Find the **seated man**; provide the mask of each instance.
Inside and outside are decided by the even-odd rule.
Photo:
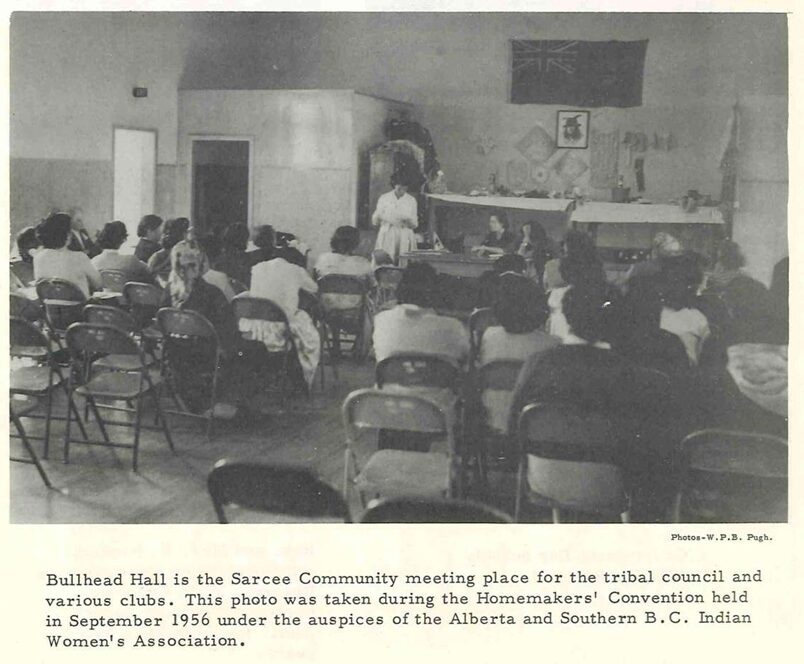
[[[438,354],[462,363],[467,359],[469,351],[469,339],[468,332],[461,322],[454,318],[439,315],[432,309],[437,287],[437,273],[431,265],[422,263],[411,263],[405,270],[397,290],[398,306],[380,313],[375,318],[373,340],[377,363],[394,354],[405,353]]]
[[[112,221],[104,225],[97,238],[101,253],[92,259],[92,263],[99,271],[106,270],[116,270],[125,273],[128,281],[152,283],[153,279],[145,263],[139,260],[135,256],[120,254],[119,250],[127,238],[128,232],[124,223],[120,221]]]

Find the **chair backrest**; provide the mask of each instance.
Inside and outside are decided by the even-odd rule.
[[[239,319],[243,318],[288,324],[287,318],[281,307],[271,300],[266,298],[261,298],[241,295],[232,300],[232,305],[235,317]]]
[[[29,321],[22,318],[14,316],[10,318],[9,328],[10,342],[10,355],[13,357],[30,357],[41,358],[50,355],[50,344],[45,334]]]
[[[394,354],[376,364],[376,385],[381,388],[387,384],[400,385],[408,387],[426,387],[445,388],[457,391],[460,386],[460,370],[453,359],[439,355],[413,354]]]
[[[388,498],[370,506],[361,519],[361,523],[511,523],[512,519],[507,515],[488,506],[468,501],[410,498]]]
[[[320,294],[328,293],[354,295],[365,295],[368,289],[365,279],[352,275],[330,274],[319,278],[317,282]]]
[[[386,429],[426,433],[449,433],[447,415],[438,404],[424,397],[416,395],[405,395],[369,388],[355,391],[348,395],[342,406],[343,421],[350,441],[355,430],[364,429]]]
[[[402,278],[404,272],[404,268],[393,266],[381,266],[376,268],[374,273],[376,282],[380,288],[389,288],[395,290],[399,284]]]
[[[112,269],[104,269],[99,271],[103,282],[104,289],[119,293],[123,293],[126,284],[128,280],[126,273],[124,271]]]
[[[109,325],[119,328],[128,333],[138,333],[141,329],[141,327],[131,314],[122,309],[116,307],[101,305],[86,305],[84,308],[84,315],[85,321],[89,323]]]
[[[37,295],[40,301],[46,304],[48,300],[57,300],[81,303],[85,303],[86,297],[81,289],[73,283],[67,280],[59,278],[43,278],[36,281],[36,289]]]
[[[350,522],[349,510],[340,492],[320,479],[310,469],[261,463],[229,461],[224,459],[217,462],[208,476],[207,485],[219,522],[229,523],[223,507],[230,505],[252,510],[301,517],[307,519],[335,519],[345,522]]]
[[[166,307],[158,310],[156,317],[158,327],[165,337],[185,339],[200,338],[212,340],[218,345],[218,337],[214,326],[200,313],[190,310]]]
[[[788,507],[788,446],[786,441],[771,435],[710,429],[695,432],[682,440],[682,480],[676,519],[682,522],[786,522]]]
[[[123,287],[123,295],[125,300],[128,304],[131,313],[141,328],[150,324],[161,304],[163,296],[163,290],[156,285],[140,282],[127,282]]]
[[[77,358],[82,358],[97,354],[136,355],[140,357],[143,367],[145,366],[141,349],[134,338],[128,333],[121,329],[110,325],[91,323],[75,323],[68,328],[66,335],[67,346],[73,356]]]
[[[33,266],[33,262],[17,261],[10,262],[10,272],[21,282],[23,286],[27,286],[34,280]]]
[[[583,512],[619,514],[627,510],[627,500],[615,426],[604,414],[588,411],[572,404],[558,403],[535,403],[525,406],[519,417],[517,438],[520,448],[520,473],[525,476],[531,489],[559,506]]]

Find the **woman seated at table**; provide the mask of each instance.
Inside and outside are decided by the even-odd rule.
[[[148,270],[146,264],[139,260],[135,256],[120,254],[119,250],[129,235],[124,223],[120,221],[113,221],[105,224],[97,236],[97,243],[102,252],[90,260],[99,271],[106,270],[116,270],[122,272],[126,275],[126,281],[153,283],[153,277]]]
[[[316,293],[319,287],[303,267],[290,262],[278,255],[253,265],[251,272],[251,289],[246,295],[270,300],[280,307],[285,314],[296,346],[298,362],[305,385],[309,389],[312,385],[320,359],[320,335],[310,315],[299,308],[299,292]],[[263,343],[269,352],[281,352],[285,350],[286,344],[284,325],[277,322],[247,319],[239,319],[239,330],[252,339]],[[274,246],[270,225],[262,229],[261,242],[264,256],[269,257]]]
[[[516,253],[526,259],[528,263],[528,276],[543,285],[543,275],[546,263],[554,257],[555,252],[552,247],[552,243],[543,227],[537,221],[529,221],[522,225],[516,245]]]
[[[103,288],[101,275],[85,253],[68,250],[68,244],[71,238],[71,220],[68,214],[56,213],[46,218],[36,229],[42,247],[33,258],[34,279],[51,278],[59,278],[64,279],[76,285],[87,298],[92,292]]]
[[[509,229],[509,223],[506,215],[504,211],[500,210],[492,214],[489,218],[489,231],[481,245],[472,248],[472,252],[480,256],[499,256],[506,253],[512,253],[516,244],[516,239]]]

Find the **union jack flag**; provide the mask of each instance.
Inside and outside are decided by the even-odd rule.
[[[534,68],[540,72],[548,72],[552,70],[562,71],[568,74],[574,74],[576,70],[576,61],[578,53],[578,41],[525,41],[513,40],[513,72],[529,68]]]
[[[570,40],[512,40],[511,102],[521,104],[561,104],[582,107],[614,106],[619,108],[641,105],[643,69],[648,40],[628,42],[613,41],[601,42]]]

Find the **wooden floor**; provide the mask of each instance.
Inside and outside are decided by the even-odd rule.
[[[311,468],[339,489],[342,481],[344,442],[340,406],[350,391],[373,384],[373,364],[358,365],[347,361],[340,365],[339,380],[335,383],[328,368],[324,392],[318,383],[313,398],[297,396],[289,400],[283,413],[273,397],[267,397],[259,406],[263,414],[245,423],[218,422],[212,442],[205,441],[203,422],[179,418],[170,419],[177,453],[171,453],[161,433],[154,431],[144,432],[141,442],[138,473],[131,472],[131,451],[76,445],[70,446],[70,464],[63,464],[63,422],[54,423],[50,459],[44,462],[55,489],[47,490],[32,465],[11,463],[11,522],[19,523],[214,523],[215,517],[206,488],[207,473],[217,460],[226,458],[287,463]],[[493,501],[497,507],[511,511],[513,478],[507,477],[502,491]],[[109,433],[131,441],[132,430],[118,427]],[[26,429],[33,432],[41,431],[41,421],[25,420]],[[19,441],[11,440],[12,454],[23,456]],[[100,438],[93,419],[89,432],[90,438]],[[359,518],[360,505],[351,505],[355,518]],[[370,451],[373,441],[367,439],[364,443],[366,453]],[[36,449],[41,451],[42,441],[35,441]]]

